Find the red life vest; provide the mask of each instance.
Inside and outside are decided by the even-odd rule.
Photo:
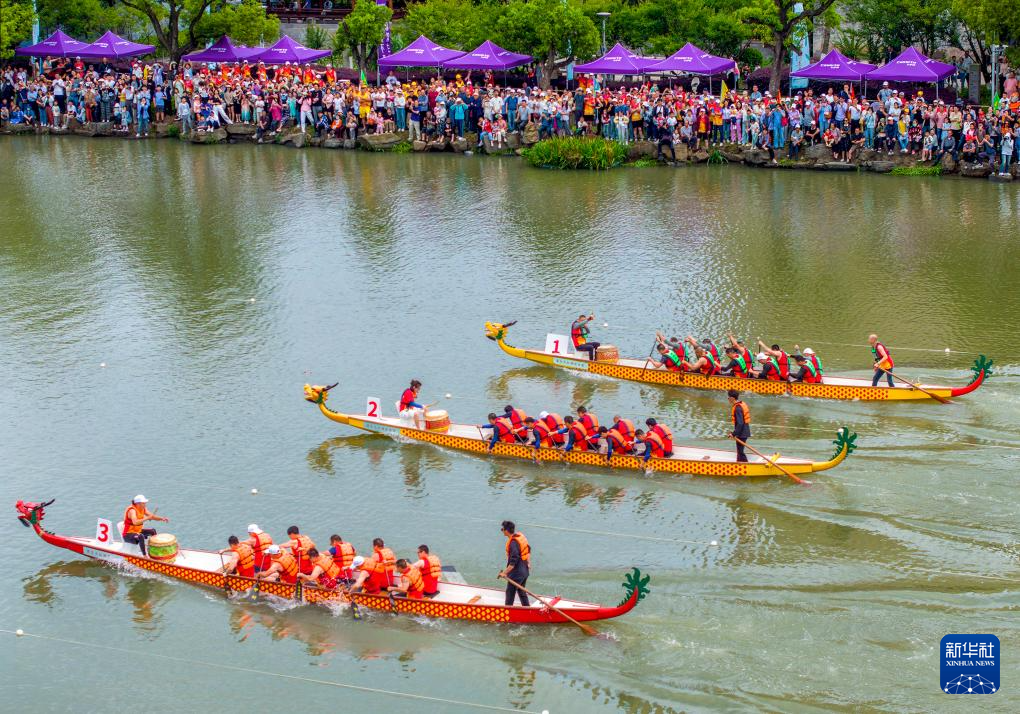
[[[264,533],[252,534],[255,544],[254,548],[256,556],[255,565],[261,570],[267,570],[271,563],[271,556],[265,553],[266,548],[274,542],[268,534]]]
[[[543,420],[552,433],[550,437],[551,441],[555,444],[561,444],[565,443],[565,435],[554,433],[564,428],[565,424],[561,416],[555,413],[549,413]]]
[[[573,434],[574,442],[572,448],[582,451],[589,451],[588,436],[587,431],[583,424],[575,420],[571,426],[569,431]]]
[[[753,366],[754,362],[751,354],[746,347],[742,348],[737,348],[742,350],[742,355],[746,363],[749,368]]]
[[[514,443],[515,440],[513,428],[509,419],[501,417],[496,419],[493,425],[499,441],[506,443]]]
[[[631,442],[627,439],[615,428],[612,428],[606,433],[606,437],[612,446],[614,452],[621,452],[625,454],[630,452],[631,448]]]
[[[774,381],[781,381],[779,365],[774,357],[770,357],[762,366],[762,370],[765,372],[767,380]]]
[[[627,442],[629,444],[633,442],[634,434],[634,422],[628,419],[619,419],[614,425],[612,430],[617,431]]]
[[[701,367],[700,368],[701,373],[707,376],[715,375],[719,370],[718,360],[711,353],[707,351],[703,354],[707,364]]]
[[[718,350],[715,344],[711,342],[706,343],[708,347],[707,351],[711,354],[717,364],[719,361],[719,355]]]
[[[438,592],[438,584],[442,571],[441,560],[435,555],[430,553],[422,559],[424,564],[421,574],[424,581],[424,592],[430,594]]]
[[[522,410],[514,409],[504,418],[508,418],[515,432],[519,433],[523,427],[524,421],[527,417],[527,414]]]
[[[410,408],[410,404],[416,400],[416,395],[412,389],[409,388],[404,390],[400,398],[399,411],[404,411]]]
[[[733,361],[736,363],[733,369],[732,373],[734,377],[745,378],[748,376],[748,363],[742,355],[738,355]]]
[[[821,363],[816,354],[809,354],[811,355],[806,355],[808,360],[814,367],[818,374],[819,378],[819,382],[821,381],[820,377],[823,375]]]
[[[876,341],[876,345],[871,349],[875,357],[876,368],[879,363],[884,361],[888,361],[888,368],[890,369],[895,366],[890,353],[883,343]],[[881,347],[881,353],[879,350]]]
[[[586,325],[575,321],[571,327],[571,338],[575,348],[579,347],[579,346],[587,343],[586,336],[587,330]]]
[[[677,355],[674,350],[669,350],[663,357],[662,362],[668,371],[673,371],[678,372],[684,370],[682,358]]]
[[[597,433],[599,426],[597,416],[587,412],[578,419],[585,428],[588,434],[593,434]]]
[[[666,450],[665,446],[660,436],[652,430],[645,435],[644,442],[650,447],[652,456],[654,458],[664,458]]]
[[[350,569],[356,554],[356,548],[350,543],[346,542],[342,542],[338,545],[334,546],[333,561],[341,568],[342,576],[349,579],[352,574]]]
[[[536,421],[532,427],[535,438],[535,443],[543,447],[553,447],[552,431],[544,421]]]
[[[779,376],[781,380],[787,380],[789,376],[789,356],[783,350],[779,350],[780,355],[778,359]]]
[[[813,362],[808,358],[805,368],[804,383],[821,383],[821,376],[818,372]]]
[[[673,449],[673,436],[671,431],[669,428],[657,423],[656,425],[649,430],[650,432],[658,435],[662,442],[664,450],[668,454],[672,453]]]

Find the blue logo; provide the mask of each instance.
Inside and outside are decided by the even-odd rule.
[[[998,691],[1000,679],[1000,644],[997,636],[989,634],[950,634],[943,637],[940,646],[940,670],[941,688],[946,694],[990,694]]]

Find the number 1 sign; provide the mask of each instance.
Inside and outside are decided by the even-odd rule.
[[[546,337],[545,352],[553,354],[570,354],[570,348],[572,344],[567,336],[554,334],[549,333]]]

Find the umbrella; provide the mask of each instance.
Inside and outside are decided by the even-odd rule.
[[[58,30],[35,45],[17,48],[14,53],[19,56],[43,57],[47,56],[68,57],[79,55],[87,45],[83,42],[74,39]]]
[[[87,59],[112,59],[132,57],[148,54],[154,51],[155,47],[151,45],[146,45],[133,42],[120,37],[111,31],[108,31],[95,41],[81,48],[77,55]]]

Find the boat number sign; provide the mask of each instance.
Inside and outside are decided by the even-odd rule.
[[[367,397],[366,411],[365,414],[369,417],[381,417],[381,402],[380,398],[374,397]]]
[[[567,336],[554,334],[551,333],[546,335],[545,352],[553,354],[570,354],[569,347],[571,344]]]
[[[95,539],[102,544],[108,544],[113,541],[115,532],[112,522],[103,518],[98,518]]]

